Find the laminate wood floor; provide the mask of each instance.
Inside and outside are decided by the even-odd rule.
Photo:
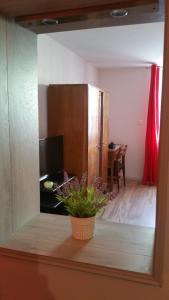
[[[103,214],[99,218],[112,222],[124,224],[128,224],[141,226],[148,227],[155,227],[156,207],[156,187],[152,186],[145,186],[135,181],[130,181],[126,182],[126,187],[120,187],[120,191],[114,199],[108,203]]]

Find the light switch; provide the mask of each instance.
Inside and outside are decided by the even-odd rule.
[[[143,125],[143,120],[139,119],[141,120],[138,120],[138,125],[141,126]]]

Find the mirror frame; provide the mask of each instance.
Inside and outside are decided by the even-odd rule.
[[[169,9],[169,2],[165,1],[166,6],[165,9],[165,30],[164,53],[164,58],[163,81],[162,97],[161,116],[160,137],[159,156],[158,177],[157,200],[156,228],[155,241],[154,255],[153,270],[152,275],[148,276],[143,276],[141,273],[131,276],[128,271],[128,276],[126,276],[126,279],[135,281],[148,283],[152,285],[158,285],[162,286],[166,271],[166,261],[169,260],[169,246],[167,242],[168,233],[169,225],[169,220],[167,220],[167,215],[169,218],[169,208],[168,204],[169,194],[169,136],[168,132],[169,120],[169,89],[168,85],[169,71]],[[107,275],[112,276],[118,278],[125,278],[121,270],[115,272],[112,268],[111,275],[105,269],[105,273],[103,268],[98,269],[93,267],[93,273],[103,275]],[[79,270],[84,270],[83,266]]]

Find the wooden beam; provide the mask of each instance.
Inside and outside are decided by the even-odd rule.
[[[107,4],[74,9],[68,10],[64,10],[41,14],[17,17],[16,20],[19,24],[31,30],[36,33],[46,33],[63,31],[72,30],[105,27],[118,26],[135,24],[146,23],[159,22],[164,20],[164,11],[163,0],[157,1],[151,0],[145,3],[145,1],[123,1],[116,3]],[[110,13],[113,9],[119,9],[121,8],[125,8],[128,10],[128,14],[125,18],[119,17],[112,17]],[[43,20],[51,20],[55,21],[51,24],[46,23],[44,24]],[[135,6],[132,5],[133,2]]]
[[[37,1],[31,0],[1,0],[0,3],[0,14],[2,14],[7,17],[11,17],[13,18],[19,16],[27,16],[36,15],[40,14],[53,12],[73,10],[76,9],[76,10],[80,9],[82,10],[87,7],[93,7],[107,5],[113,5],[127,7],[125,6],[130,6],[145,5],[153,2],[150,0],[96,0],[71,0],[73,1],[67,0],[50,0],[46,1],[42,0],[35,0]],[[159,1],[157,0],[153,0],[157,2]]]
[[[84,15],[92,13],[100,12],[115,9],[126,8],[136,6],[140,6],[152,4],[158,4],[158,0],[149,0],[147,1],[143,0],[140,0],[136,1],[114,1],[111,3],[104,4],[85,7],[80,7],[72,9],[63,10],[59,10],[32,15],[19,16],[14,19],[18,22],[37,20],[40,20],[46,18],[50,19],[66,17],[71,16],[77,16]]]

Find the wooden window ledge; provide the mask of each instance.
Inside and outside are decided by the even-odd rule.
[[[119,224],[103,221],[97,219],[96,224],[95,235],[91,240],[85,241],[74,240],[71,236],[71,230],[69,222],[69,217],[56,215],[44,214],[40,214],[32,220],[18,231],[10,236],[6,241],[0,244],[0,255],[8,256],[26,260],[32,260],[39,263],[44,263],[84,271],[131,280],[157,285],[152,276],[153,249],[154,247],[154,229],[145,227]]]

